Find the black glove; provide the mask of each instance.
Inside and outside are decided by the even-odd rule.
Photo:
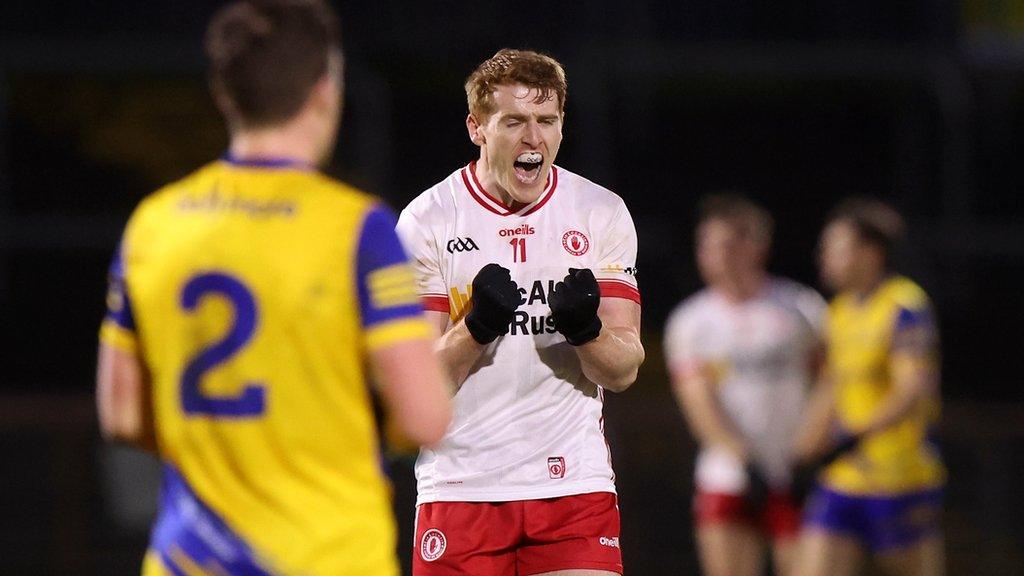
[[[600,291],[596,280],[591,270],[570,268],[569,273],[562,281],[557,283],[549,296],[549,303],[555,329],[562,334],[571,345],[577,346],[593,340],[599,335],[602,325],[597,313],[600,300]]]
[[[801,463],[794,466],[791,471],[791,478],[789,490],[790,494],[798,506],[802,507],[805,500],[816,487],[817,477],[821,469],[813,464],[807,463]]]
[[[477,273],[472,283],[472,307],[465,319],[465,323],[473,338],[480,344],[492,343],[499,335],[507,334],[516,310],[521,302],[521,295],[516,282],[512,280],[509,270],[495,263],[489,263]]]
[[[769,485],[756,464],[748,462],[745,466],[748,482],[746,491],[744,493],[744,499],[750,511],[755,514],[759,514],[766,506],[770,491]]]

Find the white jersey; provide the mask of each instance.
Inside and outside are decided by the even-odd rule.
[[[467,312],[472,281],[481,267],[493,262],[510,269],[523,297],[509,333],[490,343],[453,400],[454,417],[443,440],[433,449],[423,449],[417,461],[418,503],[437,501],[505,501],[547,498],[602,491],[614,492],[614,478],[603,430],[603,390],[585,377],[576,352],[554,328],[547,299],[554,285],[568,274],[568,268],[590,268],[598,280],[602,298],[640,299],[635,278],[636,235],[632,219],[621,198],[610,191],[564,169],[552,166],[544,193],[532,204],[508,208],[486,192],[476,179],[473,163],[416,197],[400,214],[397,230],[412,259],[426,309],[447,312],[453,324]]]
[[[814,358],[823,340],[826,303],[816,291],[792,281],[774,278],[769,280],[759,296],[737,304],[711,289],[705,289],[684,301],[672,314],[666,326],[664,346],[670,372],[676,375],[699,374],[710,375],[717,384],[717,398],[724,414],[746,442],[769,484],[777,488],[788,486],[790,453],[798,429],[808,387],[814,376],[811,372]],[[747,481],[741,462],[724,449],[705,446],[699,455],[696,465],[696,484],[701,490],[736,494],[745,490]]]

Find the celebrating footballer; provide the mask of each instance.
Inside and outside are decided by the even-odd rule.
[[[427,313],[442,333],[435,352],[454,385],[453,420],[440,444],[421,451],[417,463],[418,503],[413,565],[416,576],[459,574],[540,574],[570,576],[622,574],[618,510],[611,459],[603,431],[602,405],[605,391],[621,392],[633,384],[644,355],[640,339],[640,299],[635,276],[637,241],[632,219],[622,199],[610,191],[554,164],[561,143],[567,83],[563,67],[551,57],[534,52],[504,49],[478,66],[465,83],[469,109],[466,124],[470,140],[479,147],[479,157],[418,196],[402,211],[397,229],[411,257]]]

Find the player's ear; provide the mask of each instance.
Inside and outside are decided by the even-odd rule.
[[[483,133],[482,133],[480,124],[474,116],[471,113],[467,115],[466,121],[467,131],[472,142],[478,146],[482,146],[486,143],[486,139]]]
[[[211,80],[210,87],[215,104],[227,121],[230,128],[237,126],[239,120],[236,106],[221,83]]]
[[[334,102],[338,97],[339,88],[335,85],[335,80],[330,73],[325,73],[314,85],[310,93],[309,99],[314,107],[318,110],[327,109],[332,106]]]

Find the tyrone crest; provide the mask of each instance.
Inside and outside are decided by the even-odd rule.
[[[584,234],[576,230],[569,230],[563,235],[562,244],[567,252],[575,256],[581,256],[587,252],[589,248],[589,240]]]
[[[421,557],[427,562],[431,562],[436,560],[442,556],[446,549],[446,537],[439,529],[429,529],[422,536],[420,548]]]

